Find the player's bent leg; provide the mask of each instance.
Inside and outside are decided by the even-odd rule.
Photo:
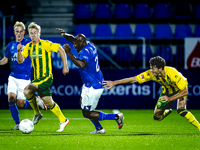
[[[124,117],[123,113],[116,114],[112,114],[104,113],[100,111],[99,120],[99,121],[106,120],[115,120],[117,122],[119,130],[120,129],[122,128],[124,123],[123,124]]]
[[[200,131],[200,125],[198,121],[196,119],[193,114],[186,109],[184,108],[179,108],[177,111],[179,115],[183,117],[190,123],[194,126]]]
[[[82,109],[82,113],[85,118],[91,119],[97,122],[99,119],[100,112],[98,111],[91,111]]]
[[[58,117],[60,122],[65,122],[66,119],[61,110],[59,106],[54,102],[53,101],[53,105],[54,106],[50,107],[50,111],[51,111]]]
[[[19,113],[16,103],[16,94],[11,92],[9,92],[8,95],[8,103],[11,114],[12,117],[16,125],[13,129],[10,130],[19,130],[19,124],[20,122]]]
[[[57,103],[54,102],[51,96],[46,96],[42,97],[42,98],[45,104],[49,109],[50,107],[50,111],[54,113],[59,119],[60,123],[60,128],[61,129],[57,130],[57,132],[61,132],[68,126],[69,122],[69,121],[63,114],[60,108]]]
[[[102,126],[98,120],[99,116],[99,113],[101,112],[97,111],[90,111],[82,109],[82,113],[85,118],[87,118],[92,122],[95,127],[95,131],[88,133],[91,134],[100,134],[105,133],[105,130]]]
[[[196,119],[193,114],[186,109],[187,97],[188,96],[181,98],[180,98],[177,103],[177,111],[179,115],[183,117],[190,123],[194,126],[200,131],[200,125],[198,121]]]
[[[36,101],[36,98],[34,94],[32,94],[31,97],[27,97],[28,100],[30,105],[34,111],[34,114],[37,115],[41,114],[40,109],[39,111],[39,107]]]
[[[34,85],[30,83],[30,84],[27,85],[24,90],[24,94],[25,96],[28,100],[30,105],[34,111],[34,114],[37,115],[41,114],[40,110],[39,112],[39,107],[36,101],[36,98],[34,94],[36,92],[37,88],[38,85]]]

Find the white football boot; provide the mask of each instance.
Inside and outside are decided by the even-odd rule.
[[[104,128],[100,130],[95,130],[95,131],[88,133],[91,134],[105,134],[105,129]]]
[[[47,109],[47,107],[44,103],[42,99],[38,96],[36,96],[36,98],[38,105],[42,110],[46,111]]]
[[[116,120],[115,119],[116,123],[117,121],[118,127],[120,130],[122,128],[124,123],[123,124],[124,117],[123,113],[118,113],[120,114],[116,114],[120,117]]]
[[[42,120],[43,115],[41,114],[37,114],[39,115],[34,115],[34,117],[32,121],[34,125],[38,123],[41,118]]]
[[[19,130],[19,124],[17,124],[14,128],[10,129],[13,130]]]
[[[64,129],[64,128],[68,126],[69,122],[68,118],[67,120],[66,118],[65,122],[60,123],[60,129],[56,131],[58,132],[62,132]]]

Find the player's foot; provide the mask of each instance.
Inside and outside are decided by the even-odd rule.
[[[96,130],[95,131],[88,133],[91,134],[105,134],[105,129],[103,128],[104,129]]]
[[[19,124],[18,124],[12,129],[10,130],[19,130]]]
[[[60,123],[60,129],[56,131],[58,132],[62,132],[64,129],[64,128],[68,126],[69,122],[68,118],[67,120],[66,118],[65,122]]]
[[[36,99],[39,106],[42,110],[46,111],[47,109],[47,107],[44,103],[42,99],[38,96],[36,96]]]
[[[32,121],[34,125],[38,123],[41,118],[42,120],[43,115],[41,114],[37,114],[39,115],[34,115],[34,117]]]
[[[123,113],[118,113],[120,114],[116,114],[120,117],[116,120],[115,119],[116,123],[117,121],[118,127],[120,130],[122,128],[124,123],[123,122],[124,117]]]
[[[172,109],[166,109],[163,114],[159,120],[160,122],[162,120],[169,115],[172,111]]]
[[[166,109],[166,116],[170,114],[172,111],[171,107],[170,109]],[[168,111],[168,112],[167,113],[167,111]]]
[[[169,115],[172,111],[172,109],[167,109],[166,112],[165,117]]]

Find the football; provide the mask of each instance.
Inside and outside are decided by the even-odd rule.
[[[19,130],[24,134],[28,134],[32,132],[34,128],[34,125],[31,120],[27,119],[25,119],[21,121],[19,125]]]

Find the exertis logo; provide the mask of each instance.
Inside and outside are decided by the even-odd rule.
[[[188,69],[193,68],[200,68],[200,43],[198,40],[197,44],[192,52],[188,58],[187,63],[187,65]]]

